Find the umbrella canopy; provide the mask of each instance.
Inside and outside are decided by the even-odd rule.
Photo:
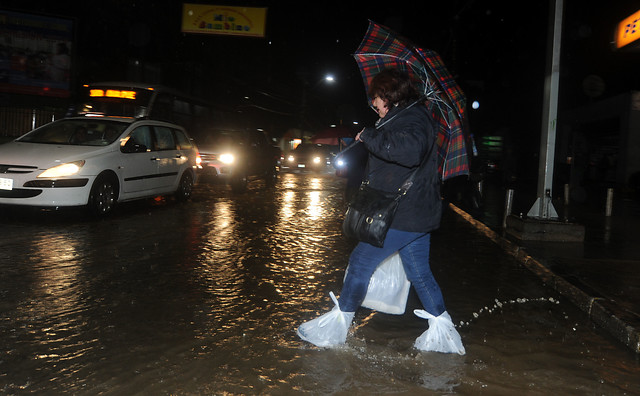
[[[369,27],[354,57],[360,69],[367,92],[372,78],[383,69],[396,68],[406,72],[414,82],[422,96],[426,98],[425,103],[438,125],[437,139],[439,158],[439,169],[443,180],[453,177],[469,173],[469,163],[462,125],[466,101],[464,94],[446,68],[440,57],[436,52],[419,48],[390,29],[369,20]]]

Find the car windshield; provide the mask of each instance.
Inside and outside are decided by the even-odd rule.
[[[237,131],[211,131],[207,133],[201,138],[197,140],[198,146],[201,147],[205,147],[218,148],[229,147],[233,145],[244,144],[246,143],[246,138],[244,134]]]
[[[114,142],[122,133],[127,127],[129,123],[106,120],[91,119],[89,120],[62,120],[51,123],[37,129],[16,140],[22,142],[90,146],[105,146]]]
[[[324,145],[320,144],[301,144],[293,151],[297,154],[329,154],[332,152],[333,146]]]

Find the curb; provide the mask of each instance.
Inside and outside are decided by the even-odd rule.
[[[484,224],[450,202],[449,207],[483,234],[501,247],[507,253],[514,257],[523,265],[539,277],[545,283],[578,306],[581,310],[585,312],[592,321],[604,329],[634,352],[640,355],[640,335],[637,329],[627,324],[606,308],[599,302],[600,298],[590,296],[585,292],[551,271],[542,261],[531,256],[521,247],[496,233]]]

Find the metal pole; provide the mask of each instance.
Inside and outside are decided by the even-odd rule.
[[[552,189],[557,117],[561,39],[563,11],[563,0],[555,0],[550,3],[551,7],[550,11],[549,32],[550,46],[548,54],[548,62],[545,86],[544,110],[542,126],[538,180],[537,199],[528,213],[529,217],[548,219],[553,218],[557,219],[558,215],[550,199]]]
[[[605,210],[605,214],[608,218],[612,215],[613,195],[613,188],[608,188],[607,191],[606,206]]]
[[[569,220],[569,214],[570,194],[570,184],[565,184],[564,187],[564,198],[563,217],[563,221],[568,222]]]
[[[512,189],[508,189],[506,194],[505,203],[505,207],[502,225],[503,228],[506,228],[506,223],[507,217],[511,214],[512,210],[512,206],[513,200],[514,190]]]

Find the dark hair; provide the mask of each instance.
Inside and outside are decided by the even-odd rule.
[[[372,100],[377,96],[384,100],[388,107],[395,104],[404,106],[415,100],[419,97],[418,93],[407,73],[401,71],[396,69],[384,69],[377,74],[371,81],[369,89],[369,95]]]

